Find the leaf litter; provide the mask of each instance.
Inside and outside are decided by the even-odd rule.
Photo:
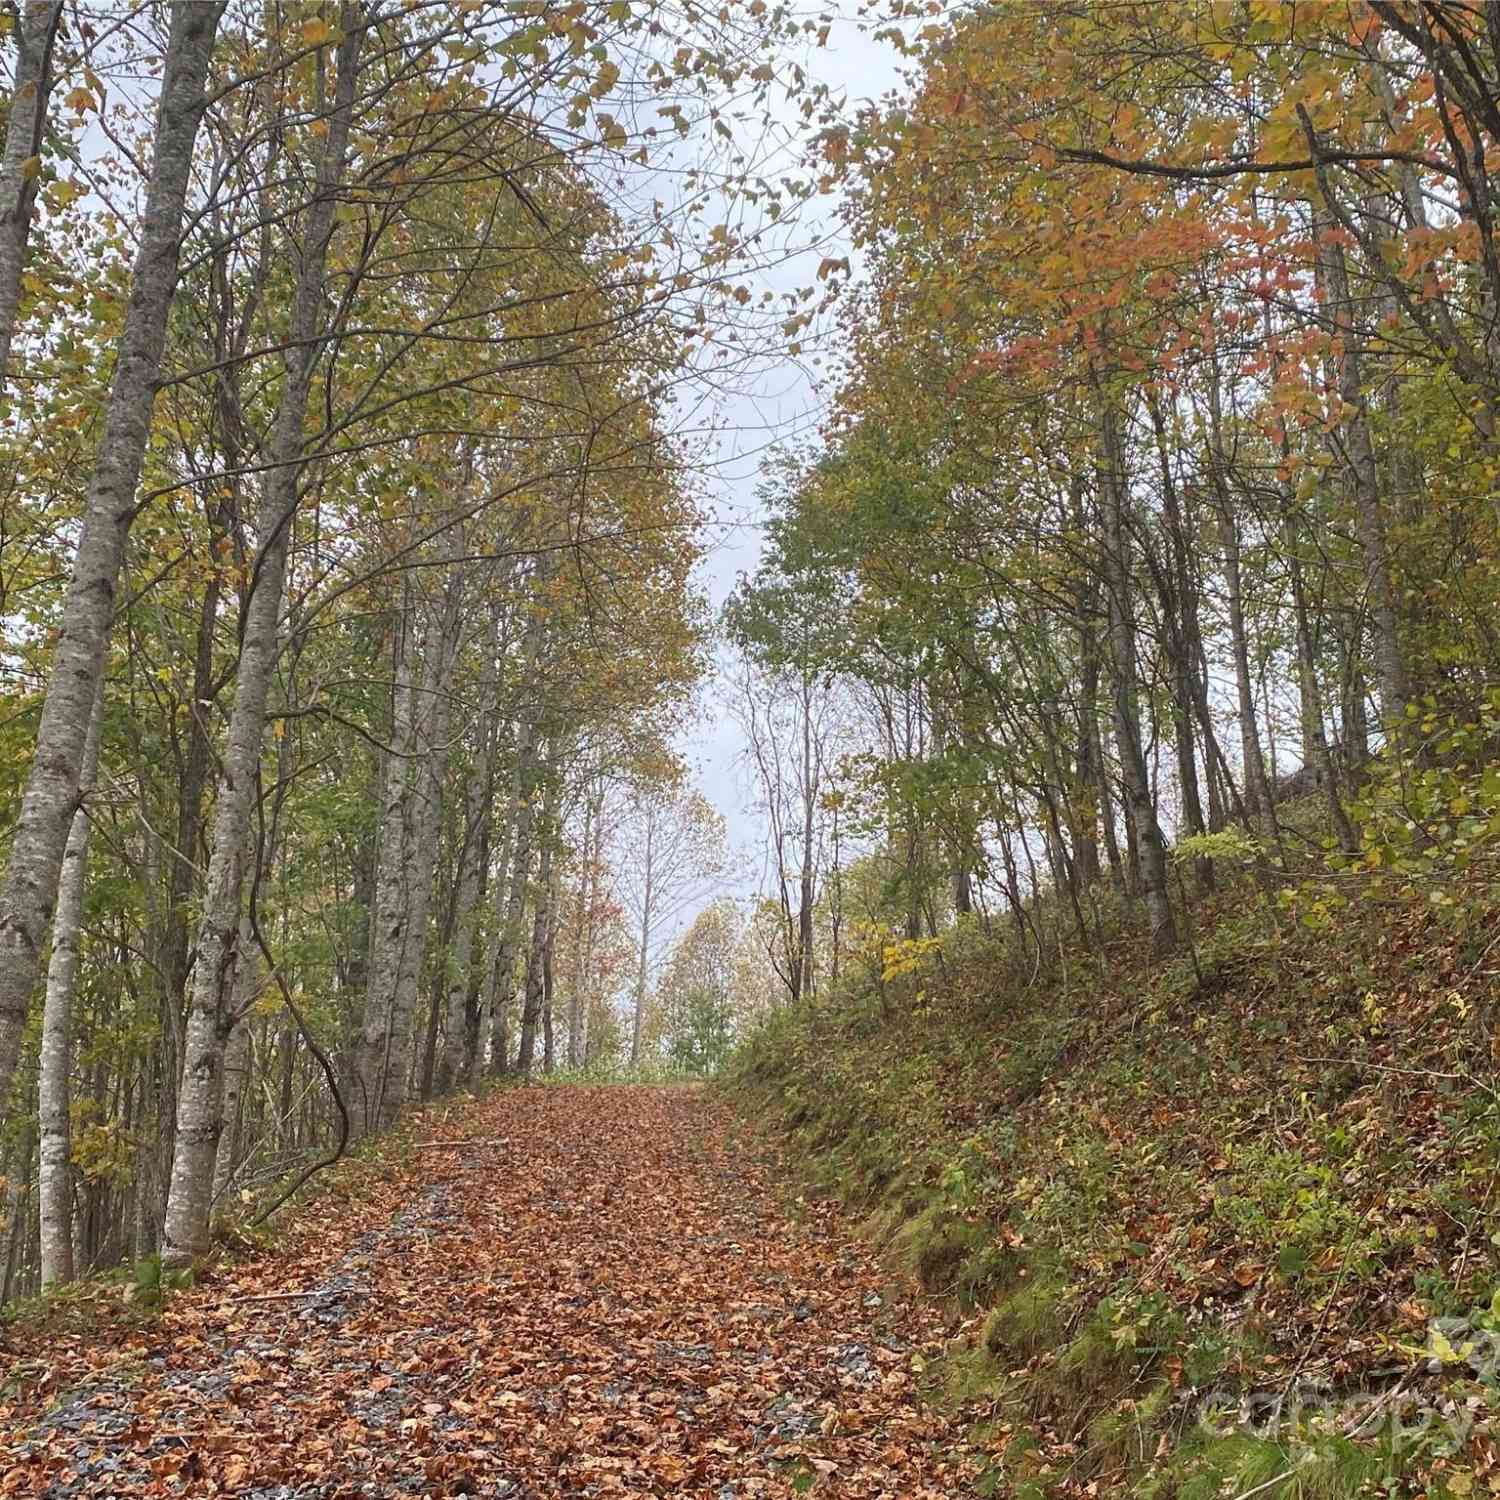
[[[211,1271],[197,1287],[173,1296],[159,1319],[112,1338],[71,1337],[26,1349],[25,1375],[0,1402],[0,1495],[67,1500],[107,1496],[240,1496],[250,1500],[342,1500],[467,1495],[526,1500],[555,1496],[679,1495],[741,1500],[809,1494],[930,1500],[967,1493],[973,1467],[956,1431],[920,1400],[921,1367],[944,1337],[937,1308],[891,1278],[829,1204],[783,1208],[771,1170],[731,1136],[728,1114],[704,1090],[571,1087],[501,1091],[445,1119],[454,1148],[417,1153],[372,1190],[337,1186],[299,1212],[277,1254]]]

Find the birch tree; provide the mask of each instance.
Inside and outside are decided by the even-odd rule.
[[[194,146],[206,103],[204,85],[222,7],[216,0],[174,0],[152,145],[153,163],[119,353],[61,617],[28,776],[0,890],[0,1104],[8,1097],[28,1008],[56,898],[61,863],[76,804],[89,722],[103,669],[118,580],[156,400],[169,312],[174,294]]]
[[[623,902],[633,919],[635,934],[635,979],[633,987],[629,1060],[633,1067],[640,1063],[651,977],[666,940],[689,909],[708,897],[725,866],[724,827],[722,818],[700,793],[648,787],[636,791],[623,814],[619,831]]]
[[[241,638],[235,700],[222,767],[186,1034],[184,1068],[162,1252],[165,1265],[187,1265],[206,1249],[214,1170],[223,1122],[223,1052],[237,1018],[231,1007],[238,964],[251,958],[238,952],[245,878],[245,852],[253,813],[269,695],[277,657],[287,555],[301,482],[309,396],[320,350],[327,262],[339,186],[343,177],[365,26],[359,5],[346,0],[340,12],[341,37],[334,52],[331,100],[327,98],[323,58],[314,62],[314,116],[327,123],[315,161],[316,190],[304,217],[293,301],[287,328],[284,387],[268,446],[269,470],[262,483],[255,561]]]
[[[22,277],[30,238],[50,96],[55,78],[53,64],[54,47],[63,11],[63,0],[28,0],[13,13],[14,63],[9,110],[3,152],[0,156],[0,398],[6,393],[12,345],[20,303]]]
[[[92,817],[86,804],[75,813],[64,855],[46,984],[38,1088],[38,1108],[40,1135],[38,1188],[41,1280],[43,1287],[71,1282],[76,1272],[73,1253],[71,1130],[74,1005],[80,967],[84,900]],[[79,785],[84,796],[92,790],[98,769],[103,715],[103,683],[101,679],[85,745]]]

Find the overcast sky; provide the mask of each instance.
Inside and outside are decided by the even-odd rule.
[[[818,423],[823,403],[807,372],[792,359],[755,377],[743,395],[726,400],[721,413],[725,425],[709,485],[715,521],[707,536],[708,552],[700,571],[716,613],[741,574],[754,571],[759,555],[761,514],[755,492],[768,445],[809,432]],[[763,828],[741,759],[743,741],[724,705],[723,682],[709,683],[702,718],[683,739],[681,749],[693,768],[698,787],[726,818],[736,877],[732,894],[748,897],[756,892],[764,869]],[[825,47],[810,54],[808,71],[855,107],[860,100],[878,99],[898,83],[899,56],[891,47],[863,35],[852,18],[853,5],[846,0]],[[762,284],[776,291],[812,282],[824,248],[782,266]],[[798,222],[803,240],[836,229],[836,202],[828,197],[806,205]]]

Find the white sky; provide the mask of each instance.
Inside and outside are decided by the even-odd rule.
[[[722,414],[725,426],[710,492],[718,522],[708,535],[709,552],[700,570],[716,613],[741,574],[754,571],[760,550],[756,488],[768,444],[810,432],[820,418],[824,403],[805,369],[791,359],[759,375],[743,395],[726,401]],[[723,683],[710,683],[702,717],[684,737],[681,749],[693,768],[699,788],[727,820],[734,872],[731,894],[744,897],[756,893],[764,865],[764,827],[741,759],[743,740],[723,701]],[[862,100],[876,100],[898,84],[900,56],[886,43],[874,41],[859,29],[845,0],[825,47],[812,52],[807,65],[814,79],[847,99],[851,114]],[[762,284],[777,290],[811,283],[825,247],[786,264]],[[802,239],[836,228],[836,200],[828,196],[806,204],[797,223]]]

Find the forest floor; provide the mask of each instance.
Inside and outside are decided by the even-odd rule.
[[[0,1496],[236,1496],[265,1500],[301,1497],[683,1495],[729,1500],[806,1494],[917,1499],[967,1494],[969,1465],[956,1435],[916,1399],[922,1369],[943,1336],[931,1303],[897,1286],[831,1206],[790,1201],[754,1145],[737,1136],[731,1116],[703,1089],[561,1087],[508,1090],[418,1122],[420,1135],[389,1143],[380,1158],[342,1165],[264,1254],[213,1268],[154,1318],[60,1326],[58,1315],[0,1330]]]

